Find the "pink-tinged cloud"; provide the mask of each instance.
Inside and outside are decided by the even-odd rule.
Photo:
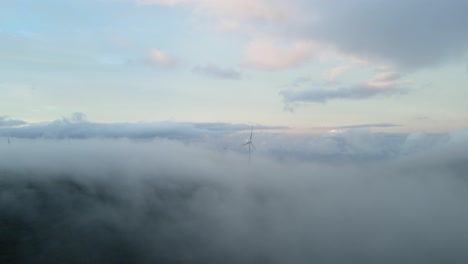
[[[424,0],[399,1],[377,0],[371,1],[311,0],[172,0],[127,0],[134,1],[140,5],[153,5],[182,6],[205,18],[207,17],[211,27],[224,30],[245,29],[250,34],[258,36],[268,35],[274,38],[286,38],[290,37],[308,39],[335,47],[334,52],[357,59],[354,63],[369,64],[390,64],[401,69],[413,69],[439,65],[439,63],[462,60],[468,46],[468,17],[463,10],[468,10],[468,1],[455,0],[443,1],[432,1],[430,5]]]
[[[176,59],[171,56],[167,53],[161,50],[157,49],[153,49],[149,51],[148,55],[147,60],[150,64],[159,66],[164,67],[171,67],[176,66],[177,62]]]
[[[320,50],[319,45],[309,41],[296,41],[286,47],[277,46],[273,41],[265,39],[258,39],[251,42],[246,48],[245,55],[244,64],[253,68],[268,70],[276,70],[303,64],[311,60]]]
[[[400,74],[398,74],[394,72],[383,72],[376,75],[371,79],[366,82],[367,85],[376,89],[387,89],[395,86],[399,83]]]
[[[323,74],[325,79],[328,84],[337,84],[338,82],[338,77],[340,77],[340,76],[351,68],[350,65],[340,65],[342,66],[335,67],[328,71]]]

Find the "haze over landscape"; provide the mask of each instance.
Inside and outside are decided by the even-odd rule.
[[[0,2],[0,263],[467,263],[468,225],[468,24],[468,1],[379,0],[372,1],[264,0],[76,0],[54,1],[9,0]],[[253,129],[251,154],[245,145]]]

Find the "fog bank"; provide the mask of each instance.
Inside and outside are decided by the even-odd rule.
[[[166,140],[139,142],[127,140],[17,140],[0,148],[0,262],[5,263],[466,263],[468,256],[465,249],[468,242],[468,183],[466,177],[468,170],[467,142],[462,132],[427,151],[409,152],[387,159],[370,160],[365,163],[343,162],[328,163],[274,158],[267,152],[256,152],[249,166],[245,153],[213,149],[209,146]]]

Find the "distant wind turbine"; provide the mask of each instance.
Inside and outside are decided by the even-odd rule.
[[[253,129],[253,125],[252,125],[250,137],[246,142],[247,143],[242,144],[242,146],[248,145],[249,149],[249,161],[250,163],[251,149],[251,145],[255,151],[256,149],[252,141]]]
[[[8,136],[8,144],[11,144],[10,139]]]

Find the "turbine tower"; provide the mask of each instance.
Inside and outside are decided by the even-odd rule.
[[[256,149],[252,141],[253,129],[253,125],[252,125],[250,137],[246,142],[247,143],[242,144],[242,146],[248,145],[249,149],[249,162],[250,164],[251,149],[251,145],[255,151]]]

